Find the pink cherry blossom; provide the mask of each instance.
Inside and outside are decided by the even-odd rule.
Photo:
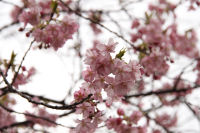
[[[124,110],[120,108],[117,110],[118,115],[124,115]]]
[[[165,55],[163,53],[155,51],[154,51],[148,56],[144,56],[146,57],[142,58],[141,63],[143,65],[145,74],[150,75],[152,74],[154,77],[158,77],[155,79],[157,79],[166,74],[169,68],[169,66],[166,61],[165,59]],[[158,68],[163,68],[161,69]]]
[[[35,68],[31,67],[27,72],[27,74],[23,74],[26,72],[23,72],[18,74],[16,79],[14,83],[13,84],[14,87],[18,88],[20,84],[21,85],[28,83],[29,80],[30,82],[30,78],[35,74]]]
[[[193,31],[189,31],[185,32],[185,35],[179,35],[177,32],[176,25],[172,26],[171,27],[171,32],[170,36],[171,42],[173,45],[174,50],[178,53],[186,56],[190,58],[198,57],[199,55],[199,53],[195,44],[196,44],[197,40],[196,33],[192,30]]]
[[[95,76],[95,72],[91,70],[92,69],[88,67],[87,70],[83,71],[82,74],[83,77],[85,81],[90,82],[92,82]]]
[[[86,94],[93,94],[92,99],[97,101],[99,102],[103,102],[102,95],[101,93],[103,88],[107,93],[107,97],[108,96],[106,103],[107,105],[111,105],[114,100],[120,100],[121,97],[125,95],[132,89],[135,84],[135,81],[140,79],[142,74],[142,68],[139,64],[134,61],[131,61],[128,63],[118,58],[113,58],[110,54],[115,52],[114,50],[117,43],[116,43],[111,39],[110,39],[107,45],[99,43],[99,42],[96,43],[93,48],[89,49],[86,54],[86,59],[84,60],[85,62],[88,66],[86,70],[82,73],[83,77],[86,82],[83,83],[79,91],[76,91],[74,97],[76,102],[78,99],[85,97],[84,92],[86,92]],[[79,105],[78,106],[77,104],[76,113],[81,114],[83,114],[83,118],[85,118],[81,121],[84,122],[84,119],[90,118],[91,120],[90,121],[92,121],[91,116],[95,117],[98,113],[98,107],[97,109],[96,104],[93,100],[89,102],[85,102]],[[121,121],[123,120],[119,118],[119,119],[109,119],[107,122],[108,127],[113,128],[113,125],[114,126],[118,125],[115,130],[120,130],[121,133],[122,132],[128,130],[129,128],[123,125],[120,125],[123,127],[119,127],[120,123],[120,119]],[[79,128],[80,124],[74,129],[78,132]],[[114,74],[111,77],[110,74]],[[91,122],[88,124],[90,125],[92,123]],[[98,124],[95,125],[98,126]],[[123,114],[122,112],[121,115]]]
[[[120,118],[109,118],[106,123],[106,127],[107,125],[108,129],[110,129],[114,128],[115,129],[119,128],[120,124],[122,123],[122,119]]]
[[[130,118],[130,122],[131,121],[136,124],[137,124],[140,119],[142,118],[143,114],[139,111],[135,111],[131,114]]]
[[[89,95],[87,92],[87,90],[85,88],[81,87],[80,90],[74,92],[74,97],[75,101],[81,101],[81,100]]]
[[[140,24],[139,20],[137,19],[135,19],[132,23],[131,29],[132,28],[133,29],[138,27]]]
[[[75,129],[73,129],[69,132],[74,133],[93,133],[96,127],[97,126],[93,123],[92,123],[90,118],[86,118],[82,120],[76,120],[76,121],[78,124]]]
[[[15,121],[15,116],[10,114],[10,113],[5,110],[1,108],[0,109],[0,119],[1,117],[0,122],[0,128],[5,126],[9,126],[9,125],[14,123]]]
[[[32,35],[35,39],[37,42],[41,42],[49,45],[55,49],[53,50],[58,50],[58,48],[62,47],[67,40],[72,39],[72,35],[77,31],[78,27],[78,26],[69,16],[65,16],[60,24],[50,24],[48,25],[43,29],[38,28],[33,31]]]
[[[26,34],[28,38],[31,35],[37,42],[42,43],[40,46],[44,45],[46,49],[47,48],[52,46],[54,50],[57,50],[64,45],[67,40],[72,39],[73,34],[76,32],[79,26],[78,25],[69,15],[65,15],[61,20],[57,18],[58,16],[54,18],[54,16],[50,16],[56,14],[57,10],[61,8],[58,2],[56,8],[52,10],[53,7],[51,7],[53,1],[47,0],[49,1],[23,1],[25,7],[27,7],[27,10],[19,11],[22,12],[19,16],[19,21],[24,23],[24,28],[29,23],[33,27]],[[21,31],[25,30],[22,27]],[[20,9],[16,10],[19,12],[18,10]],[[13,15],[15,14],[11,15],[14,17]]]
[[[28,23],[32,25],[37,25],[40,21],[40,17],[37,9],[31,8],[31,10],[29,11],[23,11],[21,15],[19,16],[19,20],[20,22],[24,22],[24,26],[26,26]]]
[[[21,15],[22,10],[23,9],[18,6],[15,6],[10,15],[14,23],[15,22],[20,21],[18,20],[19,18],[20,13]]]
[[[167,114],[161,114],[163,115],[159,115],[156,117],[156,121],[166,128],[170,128],[176,126],[177,122],[177,116],[175,115],[176,116],[171,116]]]
[[[84,103],[77,105],[76,112],[78,114],[79,114],[83,113],[83,117],[86,118],[93,114],[95,111],[94,106],[92,106],[89,102],[85,102]]]
[[[115,42],[114,41],[112,38],[110,38],[107,45],[102,45],[104,44],[97,43],[96,47],[100,52],[105,53],[105,55],[109,54],[110,53],[114,53],[115,51],[114,52],[116,45],[119,43]]]

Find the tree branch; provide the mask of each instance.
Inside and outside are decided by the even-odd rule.
[[[9,24],[5,25],[4,26],[0,28],[0,32],[1,32],[5,29],[11,26],[13,26],[19,23],[18,21],[14,22],[13,22]]]
[[[124,96],[125,99],[128,99],[134,97],[139,97],[143,96],[144,98],[144,96],[157,95],[163,94],[174,93],[179,93],[186,92],[190,90],[195,89],[199,87],[200,87],[200,85],[195,85],[195,86],[190,88],[186,88],[178,89],[179,90],[175,89],[169,89],[157,91],[151,91],[146,93],[142,93],[130,95]]]
[[[31,121],[26,121],[22,122],[17,122],[10,125],[6,126],[0,128],[0,132],[1,130],[2,132],[7,129],[20,126],[27,126],[33,124],[33,122]]]
[[[20,114],[34,118],[40,119],[51,123],[53,124],[67,128],[70,128],[66,126],[55,122],[56,121],[53,121],[45,117],[38,116],[31,114],[28,113],[24,113],[18,112],[4,106],[5,105],[0,104],[0,107],[8,112],[13,113]]]
[[[74,10],[71,8],[61,0],[59,0],[69,11],[74,13],[78,16],[93,23],[98,25],[106,30],[120,38],[131,46],[134,50],[139,51],[145,54],[147,54],[143,52],[145,51],[142,51],[136,47],[135,47],[133,43],[132,43],[126,39],[121,35],[120,36],[117,32],[113,31],[107,27],[100,23],[96,21],[84,16],[78,11]]]

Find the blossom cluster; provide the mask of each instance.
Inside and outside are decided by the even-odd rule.
[[[154,51],[151,52],[149,56],[145,56],[141,61],[141,63],[144,67],[145,68],[144,70],[146,75],[148,76],[152,74],[154,79],[158,79],[163,75],[165,75],[169,68],[169,65],[166,63],[165,56],[162,52],[154,50]],[[161,68],[163,69],[160,69]]]
[[[15,122],[15,118],[14,115],[12,115],[8,112],[5,110],[0,108],[0,119],[1,117],[0,122],[0,128],[5,126],[9,126],[11,124]]]
[[[163,104],[161,105],[169,106],[173,107],[179,105],[180,103],[179,99],[177,98],[182,97],[183,97],[188,95],[192,93],[193,89],[192,91],[192,86],[190,84],[186,83],[181,80],[177,78],[172,84],[168,83],[164,83],[161,88],[160,88],[155,91],[167,91],[174,90],[174,88],[176,88],[175,91],[169,94],[160,94],[157,96],[161,97],[160,102]],[[180,90],[185,90],[181,92],[177,92]],[[177,81],[178,79],[178,83]]]
[[[175,115],[176,116],[172,116],[166,113],[161,114],[163,115],[157,115],[155,121],[156,119],[156,122],[160,123],[162,126],[168,129],[173,127],[176,126],[177,122],[177,116]]]
[[[19,72],[13,84],[14,87],[18,88],[20,86],[18,85],[23,85],[29,82],[27,81],[30,81],[30,78],[34,75],[36,70],[34,69],[36,68],[32,67],[28,70],[27,71],[26,67],[23,66],[22,68],[22,72],[20,74]]]
[[[17,121],[16,120],[16,119],[14,114],[12,114],[6,110],[2,107],[3,106],[7,107],[8,108],[9,108],[16,104],[16,103],[15,99],[8,95],[5,95],[0,97],[0,101],[1,105],[3,105],[0,108],[0,128],[4,127],[9,126]],[[13,127],[14,128],[11,128],[5,131],[12,133],[14,133],[18,130],[17,129]],[[2,94],[1,92],[0,90],[0,94]]]
[[[41,42],[47,44],[52,47],[55,49],[53,50],[58,50],[58,48],[62,47],[67,40],[72,38],[73,33],[77,31],[78,27],[74,20],[72,20],[69,16],[65,16],[61,22],[57,24],[49,24],[43,29],[39,28],[35,29],[32,33],[32,35],[35,39],[37,42]]]
[[[137,30],[131,35],[132,39],[132,42],[137,42],[138,40],[142,40],[143,43],[139,44],[138,49],[141,51],[143,51],[143,53],[140,53],[139,59],[140,57],[140,63],[143,65],[145,73],[148,76],[152,75],[155,78],[153,79],[158,79],[160,78],[167,73],[169,67],[167,63],[167,57],[168,59],[170,54],[169,51],[171,48],[170,41],[168,37],[164,34],[162,28],[163,22],[157,19],[153,19],[148,20],[148,24],[144,26],[142,26],[138,20],[134,20],[132,24],[132,26],[133,30]],[[160,67],[161,65],[163,69],[159,69]]]
[[[59,14],[58,14],[58,10],[62,8],[58,2],[56,1],[49,1],[51,0],[45,1],[40,1],[30,0],[26,1],[23,1],[25,7],[21,8],[16,6],[11,14],[12,17],[14,22],[19,21],[19,22],[23,22],[25,27],[29,24],[32,26],[31,30],[26,33],[27,38],[31,35],[35,40],[36,41],[40,43],[39,48],[45,47],[43,48],[53,47],[54,50],[57,50],[63,46],[67,40],[72,39],[72,35],[76,32],[78,28],[78,24],[73,20],[69,14],[63,16],[61,20],[59,19],[58,18]],[[21,28],[20,30],[22,31],[25,29]],[[54,18],[54,14],[58,15],[55,17]],[[19,20],[16,19],[18,18]]]
[[[142,112],[138,111],[133,111],[131,115],[129,116],[126,115],[123,109],[119,108],[117,111],[117,112],[119,116],[120,117],[114,118],[110,117],[106,122],[106,127],[107,125],[108,129],[113,129],[118,133],[146,133],[147,131],[147,130],[146,126],[137,126],[138,122],[142,117],[143,116]]]
[[[96,43],[92,48],[87,51],[86,56],[85,62],[88,66],[86,70],[82,74],[85,81],[78,92],[77,90],[74,94],[75,102],[81,101],[82,99],[86,97],[90,94],[92,94],[91,99],[81,104],[76,107],[76,113],[83,114],[83,120],[78,122],[79,123],[75,130],[80,133],[79,129],[85,129],[85,132],[94,132],[88,129],[96,129],[90,127],[97,127],[98,125],[96,121],[97,118],[101,122],[102,113],[97,107],[97,102],[103,102],[102,93],[103,89],[107,94],[106,106],[110,106],[114,100],[119,100],[131,90],[135,86],[135,81],[140,80],[143,71],[141,66],[135,61],[131,61],[128,63],[122,60],[123,53],[126,51],[122,50],[112,59],[111,53],[114,53],[115,48],[116,44],[111,38],[107,45],[99,43]],[[80,132],[83,133],[84,131]]]
[[[183,55],[189,58],[196,58],[200,55],[199,54],[196,44],[197,43],[197,39],[195,31],[191,29],[187,30],[183,35],[177,32],[177,24],[174,22],[166,25],[166,21],[164,16],[165,14],[170,12],[174,13],[173,11],[175,10],[176,6],[163,0],[159,0],[159,4],[157,5],[149,5],[150,14],[146,12],[145,24],[144,24],[140,21],[137,19],[134,20],[131,27],[133,31],[131,35],[131,41],[137,44],[138,44],[138,49],[140,52],[139,58],[141,62],[141,63],[144,67],[145,74],[148,76],[152,75],[155,79],[159,79],[168,72],[169,66],[167,62],[169,59],[172,63],[173,61],[170,57],[171,53],[170,51],[174,51],[178,54]],[[176,14],[173,14],[174,19],[176,18]],[[162,69],[159,69],[161,65]]]

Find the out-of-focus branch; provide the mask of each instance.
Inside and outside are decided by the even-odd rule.
[[[192,65],[196,60],[197,59],[194,60],[183,68],[181,72],[178,76],[178,77],[175,82],[173,88],[174,89],[176,89],[181,79],[181,77],[184,73],[186,69]]]
[[[196,114],[195,110],[191,107],[190,103],[188,103],[185,99],[183,102],[193,114],[197,119],[199,122],[200,124],[200,116]]]
[[[157,95],[163,94],[174,93],[180,93],[189,91],[193,89],[198,89],[196,88],[200,87],[199,85],[195,85],[194,87],[188,88],[183,88],[176,90],[178,89],[170,89],[172,88],[169,89],[157,91],[151,91],[149,92],[136,94],[124,96],[126,100],[127,99],[134,97],[139,97],[143,96],[144,98],[144,96]]]
[[[146,111],[141,109],[141,108],[138,104],[134,104],[129,100],[124,100],[131,105],[132,105],[137,108],[139,109],[137,110],[140,110],[143,114],[145,118],[146,116],[147,121],[149,121],[150,120],[155,122],[155,124],[162,128],[166,133],[174,133],[172,132],[168,129],[162,125],[155,119],[150,117],[149,113],[152,111],[157,110],[155,109],[160,109],[163,105],[158,106],[158,107],[147,110]]]
[[[93,94],[90,94],[85,98],[78,102],[76,102],[70,105],[56,106],[50,105],[42,102],[38,102],[31,99],[33,98],[27,96],[13,88],[12,86],[7,80],[1,69],[0,70],[0,75],[3,77],[4,81],[8,87],[9,91],[10,92],[15,93],[24,98],[30,102],[37,105],[42,105],[49,108],[60,110],[74,109],[77,105],[81,104],[86,101],[89,100],[92,95]]]
[[[26,113],[24,113],[18,112],[4,106],[5,105],[0,104],[0,107],[8,112],[13,113],[19,114],[27,116],[34,118],[40,119],[51,123],[53,124],[67,128],[69,128],[67,126],[57,123],[56,122],[49,119],[45,117],[37,116],[32,114]]]
[[[119,33],[123,36],[122,28],[121,27],[118,21],[114,20],[108,12],[107,14],[106,14],[113,23],[118,27],[119,31]]]
[[[28,96],[32,98],[36,97],[37,98],[44,101],[45,102],[49,102],[59,104],[65,105],[64,101],[62,100],[60,101],[48,98],[41,96],[34,95],[27,92],[20,92],[23,94]]]
[[[22,122],[17,122],[7,126],[1,127],[0,130],[1,131],[3,132],[4,131],[7,129],[15,127],[18,127],[21,126],[19,127],[23,126],[27,126],[33,124],[33,122],[31,121],[26,121]]]
[[[9,4],[10,5],[17,6],[17,5],[11,2],[3,0],[0,0],[1,3]]]
[[[20,91],[20,93],[21,93],[28,96],[28,97],[33,98],[39,98],[37,99],[41,100],[45,102],[49,102],[57,104],[65,105],[65,102],[62,100],[60,101],[48,98],[44,97],[45,96],[40,96],[32,94],[31,94],[27,92]],[[0,97],[5,95],[9,93],[13,93],[14,92],[10,92],[9,88],[7,86],[4,90],[4,88],[0,90],[3,92],[0,96]]]
[[[147,114],[146,113],[146,117],[151,120],[153,121],[158,125],[167,133],[173,133],[173,132],[169,130],[169,129],[162,125],[155,119],[152,118]]]
[[[16,21],[9,24],[5,25],[4,26],[0,28],[0,32],[4,31],[3,30],[15,25],[19,23],[20,22]]]
[[[145,52],[143,51],[142,51],[136,47],[135,47],[133,43],[132,43],[126,39],[121,35],[120,36],[117,32],[113,31],[107,27],[102,24],[87,17],[82,15],[79,11],[74,10],[71,8],[61,0],[59,0],[69,11],[74,13],[78,16],[93,23],[98,25],[111,33],[115,35],[130,45],[134,50],[139,51],[143,53]]]
[[[25,59],[28,53],[31,49],[32,46],[35,41],[34,39],[30,44],[22,59],[18,68],[14,75],[11,85],[12,86],[16,79],[20,70]]]

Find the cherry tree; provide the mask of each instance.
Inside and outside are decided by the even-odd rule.
[[[1,52],[7,53],[0,56],[0,132],[4,133],[29,132],[60,132],[83,133],[105,132],[128,133],[177,133],[200,132],[200,90],[200,59],[198,41],[199,24],[198,15],[200,3],[198,0],[147,0],[106,0],[20,0],[16,1],[0,0],[0,4],[2,10],[6,9],[1,18],[8,21],[3,21],[0,28],[1,40]],[[57,96],[61,90],[60,86],[49,88],[59,92],[52,95],[56,97],[48,96],[48,91],[44,91],[47,95],[41,93],[44,88],[40,83],[36,94],[28,89],[35,84],[34,77],[40,78],[42,84],[49,78],[54,78],[55,82],[62,80],[67,80],[55,76],[52,71],[57,71],[58,64],[51,62],[55,66],[54,70],[45,67],[49,72],[50,77],[41,78],[39,67],[35,65],[30,66],[31,57],[37,57],[38,63],[41,59],[37,55],[35,51],[48,54],[55,53],[63,53],[63,55],[55,54],[53,56],[63,56],[67,63],[63,68],[69,71],[68,75],[69,79],[66,86],[64,97]],[[15,40],[12,45],[3,43],[5,38],[9,40]],[[194,20],[188,21],[190,16],[194,16]],[[24,49],[27,48],[23,53],[18,49]],[[52,58],[47,56],[49,60],[53,60]],[[22,39],[23,43],[17,41]]]

